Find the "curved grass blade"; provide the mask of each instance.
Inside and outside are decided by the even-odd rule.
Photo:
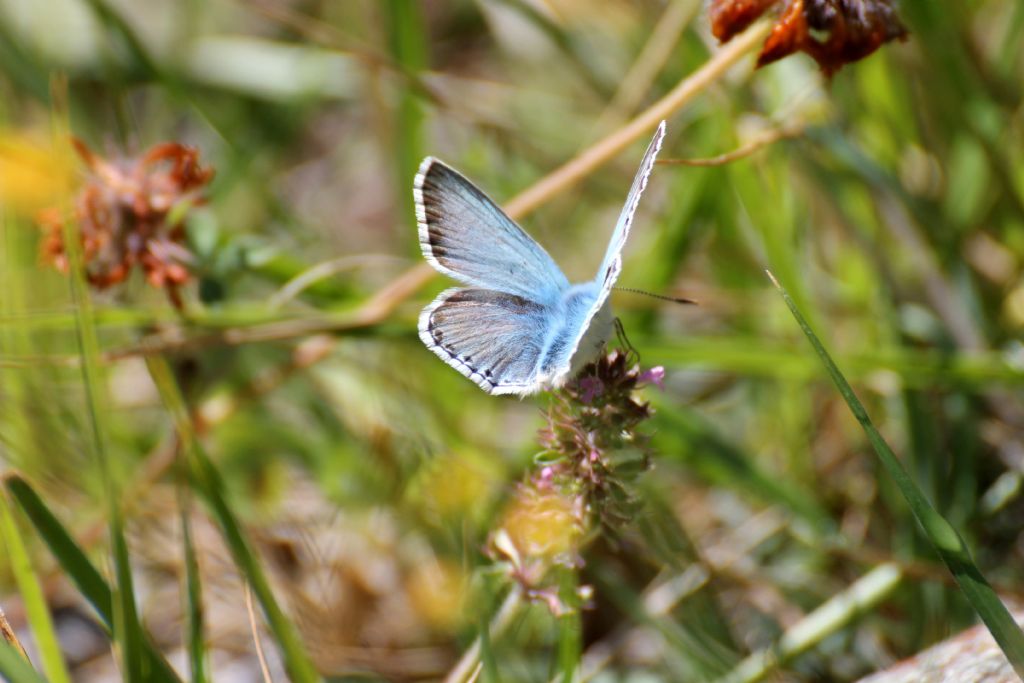
[[[790,296],[769,271],[769,276],[807,338],[823,363],[837,388],[863,429],[879,458],[909,504],[915,517],[963,592],[997,642],[1018,675],[1024,679],[1024,633],[1014,620],[1008,610],[975,564],[963,539],[948,521],[943,518],[925,497],[871,421],[864,407]]]
[[[186,595],[187,637],[191,678],[192,683],[205,683],[208,679],[206,671],[206,651],[204,637],[204,624],[201,585],[199,567],[192,536],[192,528],[190,515],[191,505],[191,496],[185,480],[179,483],[179,503],[186,576]]]
[[[67,531],[32,488],[19,475],[8,475],[3,480],[6,490],[19,505],[66,574],[95,609],[102,624],[109,634],[113,630],[114,616],[114,597],[109,585]],[[143,659],[142,667],[153,683],[180,683],[180,680],[171,667],[145,637],[138,645]]]
[[[306,652],[298,633],[277,602],[259,560],[250,547],[241,527],[223,495],[225,487],[220,475],[195,438],[190,417],[176,382],[164,357],[152,356],[146,359],[150,373],[173,420],[187,458],[190,483],[204,499],[219,526],[236,564],[259,601],[269,626],[281,651],[283,661],[290,679],[297,683],[307,683],[321,680]]]
[[[22,539],[10,507],[7,496],[0,494],[0,534],[3,538],[9,562],[17,584],[40,656],[42,667],[51,683],[70,683],[70,677],[65,664],[42,588]]]
[[[33,669],[30,663],[24,658],[19,650],[5,640],[0,639],[0,678],[8,680],[12,683],[46,683],[46,679]]]
[[[138,616],[134,594],[134,586],[124,529],[123,519],[119,504],[111,503],[111,517],[110,530],[116,580],[113,591],[114,619],[114,637],[121,649],[121,653],[124,679],[130,683],[149,681],[151,673],[143,655],[143,644],[145,637]]]

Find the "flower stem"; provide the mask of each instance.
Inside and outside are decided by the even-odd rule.
[[[444,679],[444,683],[464,683],[471,680],[475,680],[479,673],[481,649],[481,640],[479,636],[466,651]],[[507,627],[522,604],[522,592],[520,586],[514,585],[497,612],[490,625],[490,638],[497,636]]]

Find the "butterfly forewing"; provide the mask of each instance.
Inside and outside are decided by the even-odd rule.
[[[609,289],[617,277],[621,264],[621,253],[629,234],[634,216],[663,142],[665,134],[665,122],[661,121],[647,149],[636,174],[617,222],[600,269],[596,277],[598,284],[603,286],[610,278]],[[609,272],[615,273],[609,278]]]
[[[620,274],[622,265],[621,253],[629,234],[633,219],[665,135],[665,122],[661,121],[643,157],[614,230],[601,266],[594,280],[597,292],[589,309],[581,318],[562,369],[563,374],[570,371],[577,351],[591,350],[581,348],[581,342],[587,334],[597,318],[606,321],[609,327],[612,318],[611,313],[600,314]]]
[[[440,161],[428,157],[421,165],[414,183],[414,191],[421,249],[426,259],[441,272],[469,285],[510,293],[542,303],[552,303],[568,286],[568,281],[546,251],[514,222],[485,194],[460,174]]]
[[[516,393],[523,394],[538,390],[536,379],[546,328],[552,316],[547,306],[514,294],[487,289],[453,288],[441,293],[420,315],[419,331],[422,341],[443,360],[489,393],[498,394]]]

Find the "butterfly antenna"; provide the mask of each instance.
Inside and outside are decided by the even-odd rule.
[[[634,288],[615,287],[615,291],[620,291],[648,296],[654,298],[680,304],[691,305],[696,305],[699,303],[692,299],[681,297],[675,297],[657,294]]]
[[[640,360],[640,355],[638,351],[629,340],[622,323],[617,316],[614,320],[614,325],[619,344],[626,349],[627,355],[627,361],[629,365],[639,364]]]

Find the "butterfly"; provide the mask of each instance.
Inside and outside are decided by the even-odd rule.
[[[452,168],[431,156],[423,160],[414,181],[414,197],[420,244],[425,259],[437,270],[469,286],[446,289],[421,312],[418,326],[420,338],[430,350],[489,394],[533,394],[543,389],[561,386],[599,353],[612,332],[614,320],[608,297],[621,271],[623,248],[642,194],[666,133],[663,120],[647,149],[630,190],[597,275],[590,281],[571,285],[549,254],[480,189]]]

